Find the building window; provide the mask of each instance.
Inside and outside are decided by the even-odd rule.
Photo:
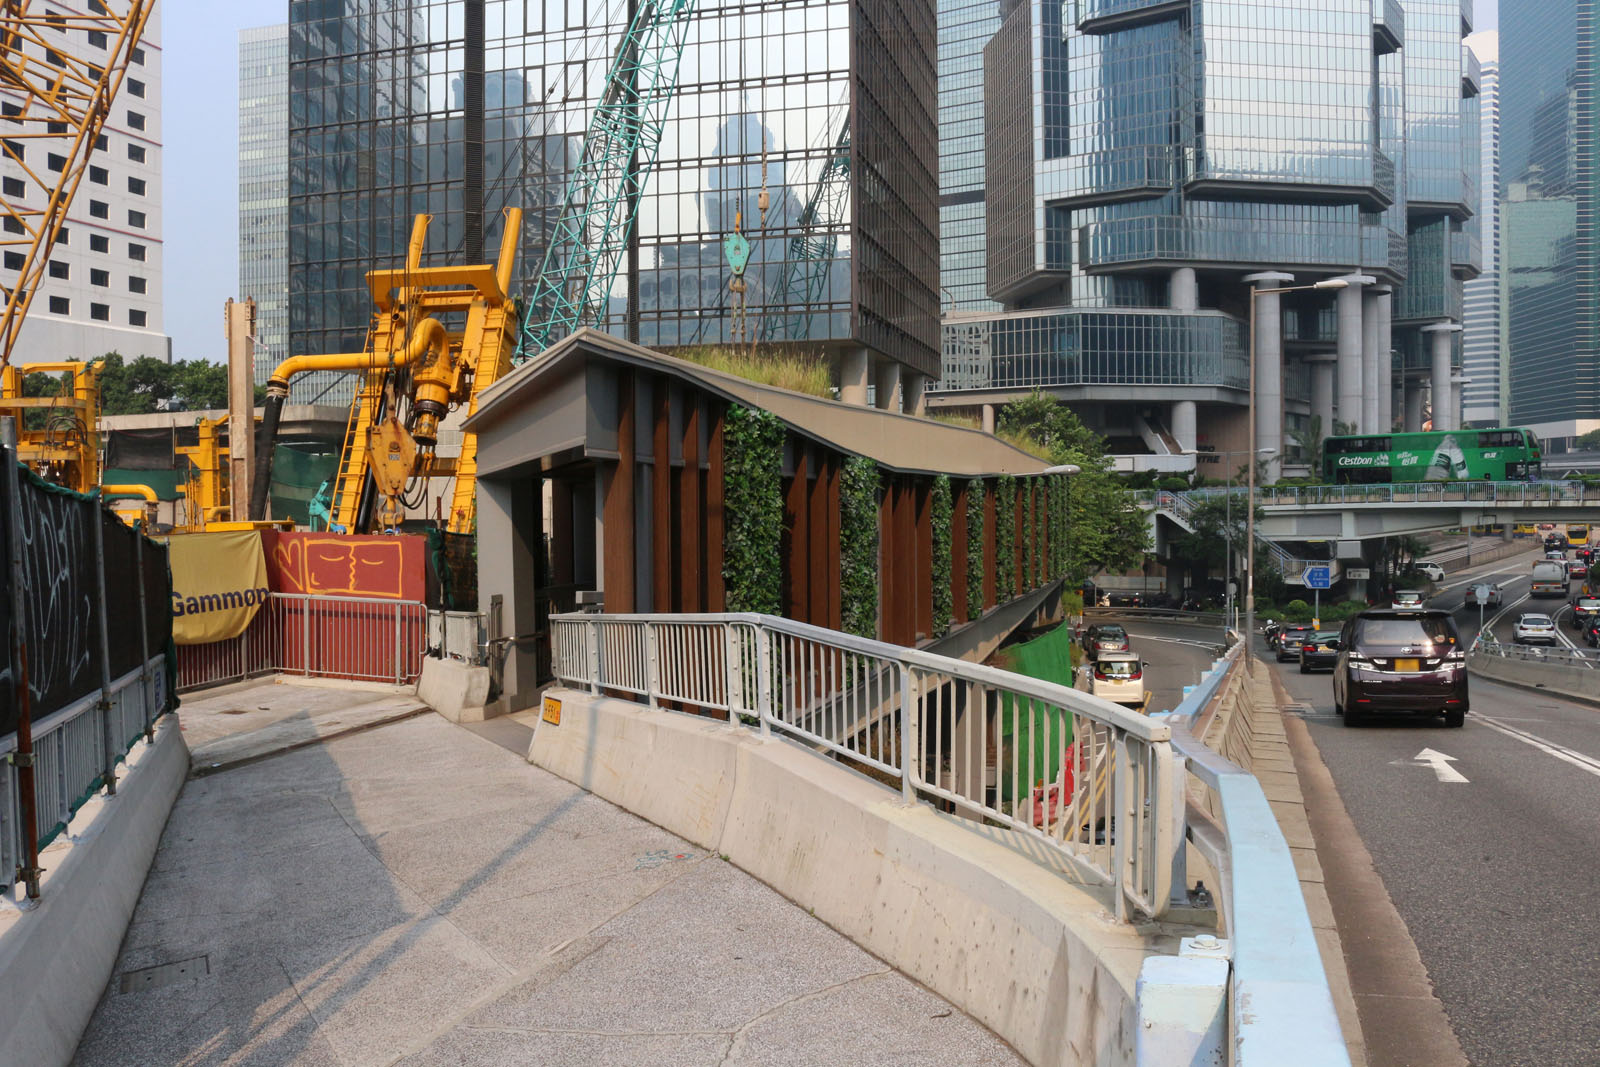
[[[109,287],[109,271],[102,269],[91,269],[90,278],[91,285],[99,287]]]
[[[138,163],[144,163],[146,159],[146,151],[144,146],[130,143],[127,147],[128,160]]]
[[[128,213],[128,222],[131,227],[142,229],[146,227],[146,213],[141,211],[131,210]]]
[[[95,218],[106,219],[109,217],[109,209],[107,203],[91,199],[90,204],[90,215]]]
[[[47,132],[51,134],[65,134],[67,131],[67,124],[62,122],[53,122],[47,122]]]
[[[136,47],[131,50],[130,54],[131,62],[138,65],[143,65],[145,61],[145,54],[142,48]]]
[[[92,234],[90,238],[90,246],[92,251],[96,252],[105,253],[109,253],[109,238],[101,234]]]
[[[65,16],[54,13],[48,13],[45,17],[45,21],[50,28],[56,32],[62,33],[66,33],[66,21]]]
[[[64,246],[69,245],[69,228],[63,225],[58,232],[57,244]]]
[[[147,325],[147,315],[146,311],[137,309],[130,309],[128,317],[130,326],[143,327]]]
[[[145,97],[145,83],[139,80],[130,78],[126,80],[125,85],[132,96],[139,98]]]
[[[145,117],[140,113],[130,110],[127,113],[127,119],[129,126],[133,129],[141,131],[145,129]]]
[[[46,49],[46,61],[52,65],[59,67],[64,67],[64,59],[59,53],[53,50]]]
[[[50,278],[66,280],[70,278],[70,268],[68,264],[61,261],[51,260],[48,264],[48,274]]]
[[[3,117],[15,124],[21,124],[21,109],[18,105],[7,102],[0,102],[0,117]]]
[[[136,276],[129,276],[128,283],[130,292],[138,294],[145,294],[147,291],[147,281],[144,277]]]
[[[23,234],[25,230],[20,220],[10,215],[6,215],[0,222],[6,232],[17,234]]]
[[[132,194],[142,196],[146,195],[146,181],[143,179],[128,177],[128,191]]]
[[[51,296],[49,299],[49,310],[51,314],[66,315],[70,315],[71,304],[68,298],[60,296]]]
[[[128,259],[142,262],[146,260],[146,248],[143,244],[131,242],[128,245]]]
[[[88,42],[91,46],[103,49],[107,47],[107,37],[105,33],[100,31],[91,30],[87,32],[87,38]]]
[[[106,151],[108,146],[108,137],[103,133],[97,136],[95,144],[98,151]]]
[[[108,173],[106,168],[92,165],[89,168],[89,179],[93,184],[108,185]]]
[[[26,194],[26,184],[20,179],[7,176],[0,183],[3,187],[3,195],[8,198],[23,198]]]
[[[25,160],[25,152],[24,147],[21,142],[10,140],[4,140],[0,145],[3,145],[5,151],[8,156],[20,162]]]
[[[25,261],[25,257],[23,253],[14,251],[5,251],[4,256],[3,265],[6,270],[21,270]]]
[[[101,303],[91,303],[90,308],[90,318],[97,321],[109,321],[109,305]]]
[[[66,162],[66,158],[59,154],[50,152],[47,156],[47,166],[49,170],[59,172],[63,170]]]

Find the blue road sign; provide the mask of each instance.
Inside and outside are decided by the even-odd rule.
[[[1302,576],[1305,587],[1316,589],[1329,589],[1331,585],[1331,579],[1330,566],[1309,566],[1304,571]]]

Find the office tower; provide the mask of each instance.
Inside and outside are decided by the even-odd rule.
[[[747,4],[700,4],[692,20],[658,159],[641,196],[636,234],[601,316],[605,328],[652,346],[714,345],[756,338],[828,355],[841,366],[843,391],[859,399],[874,382],[881,401],[918,403],[924,381],[938,373],[938,244],[933,0],[837,0],[798,7],[771,0]],[[461,0],[383,12],[361,3],[297,3],[290,6],[289,333],[294,352],[360,350],[371,306],[360,272],[403,257],[413,212],[433,213],[426,261],[474,262],[497,245],[502,207],[518,206],[526,213],[516,278],[521,289],[535,277],[629,8],[626,3]],[[737,228],[751,245],[743,296],[735,296],[722,243]]]
[[[1499,255],[1500,226],[1498,196],[1500,182],[1498,78],[1498,34],[1492,31],[1473,34],[1467,42],[1481,66],[1480,119],[1480,165],[1476,213],[1482,249],[1482,274],[1464,285],[1463,344],[1463,375],[1471,381],[1463,387],[1463,421],[1469,426],[1500,426],[1508,423],[1506,378],[1501,344],[1502,318]]]
[[[256,302],[255,381],[264,385],[275,365],[287,356],[287,216],[288,102],[287,25],[242,29],[239,46],[239,297]]]
[[[1600,251],[1597,247],[1596,110],[1595,5],[1592,0],[1503,0],[1500,15],[1500,83],[1503,265],[1506,295],[1506,337],[1510,368],[1510,421],[1532,426],[1554,450],[1562,451],[1573,438],[1600,427]]]
[[[163,328],[162,281],[162,174],[160,6],[150,14],[142,41],[132,51],[126,74],[74,197],[23,326],[13,358],[19,363],[94,358],[116,351],[129,361],[146,356],[170,362],[172,345]],[[62,23],[52,52],[103,65],[109,50],[106,34]],[[0,177],[5,198],[43,208],[45,193],[12,159],[0,155]],[[62,170],[64,159],[50,139],[20,142],[27,166],[39,173]],[[26,126],[14,117],[25,98],[0,82],[0,129]],[[7,250],[0,265],[0,285],[13,286],[25,254]]]

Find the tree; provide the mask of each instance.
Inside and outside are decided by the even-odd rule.
[[[228,402],[227,366],[202,360],[190,360],[168,363],[144,356],[127,363],[117,351],[103,356],[104,366],[100,377],[101,415],[147,414],[159,410],[160,402],[176,402],[180,409],[190,411],[227,408]],[[34,374],[25,377],[24,391],[27,396],[53,396],[71,388],[64,375]],[[262,388],[257,386],[254,400],[258,405],[264,399]]]
[[[1304,429],[1291,431],[1291,436],[1298,451],[1309,467],[1313,477],[1320,478],[1322,473],[1323,445],[1324,438],[1321,416],[1312,416]]]
[[[1037,391],[1033,395],[1005,406],[1000,412],[999,427],[1007,435],[1029,439],[1052,465],[1075,464],[1081,471],[1069,479],[1067,578],[1073,585],[1101,571],[1122,571],[1140,565],[1149,546],[1148,520],[1131,495],[1111,471],[1102,438],[1089,428],[1064,404]]]
[[[1190,585],[1199,586],[1202,580],[1218,570],[1226,571],[1226,556],[1230,545],[1237,558],[1244,550],[1247,532],[1246,493],[1237,487],[1233,492],[1231,504],[1225,496],[1208,497],[1195,506],[1189,517],[1194,532],[1179,532],[1168,540],[1171,557],[1182,563],[1188,573]],[[1261,522],[1265,513],[1257,504],[1256,521]]]
[[[1600,450],[1600,429],[1596,429],[1585,434],[1577,438],[1576,443],[1576,447],[1580,450]]]

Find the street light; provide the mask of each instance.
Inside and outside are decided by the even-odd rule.
[[[1226,647],[1226,634],[1233,616],[1234,599],[1232,590],[1231,567],[1232,559],[1231,536],[1231,466],[1226,469],[1225,508],[1225,525],[1224,529],[1226,549],[1225,562],[1225,578],[1224,647]],[[1182,449],[1180,455],[1213,455],[1227,457],[1252,454],[1247,450],[1228,450],[1203,453],[1198,449]],[[1277,453],[1277,449],[1269,446],[1256,449],[1252,464]]]
[[[1249,307],[1249,384],[1248,407],[1250,451],[1253,455],[1258,450],[1256,414],[1256,380],[1257,376],[1256,337],[1257,297],[1264,295],[1316,290],[1339,290],[1347,287],[1349,282],[1341,278],[1321,280],[1311,285],[1261,289],[1252,286]],[[1251,462],[1248,471],[1247,507],[1247,548],[1245,652],[1247,665],[1253,658],[1253,642],[1255,615],[1254,592],[1255,550],[1253,501],[1256,485],[1256,462]]]

